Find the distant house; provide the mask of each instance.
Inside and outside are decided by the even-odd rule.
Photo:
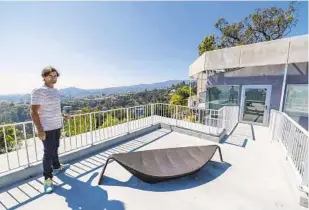
[[[169,94],[170,96],[174,94],[176,91],[177,90],[173,89],[171,90],[170,90]]]
[[[272,109],[283,111],[308,130],[308,35],[293,37],[247,45],[228,48],[206,52],[197,59],[190,67],[190,77],[197,80],[197,92],[199,97],[199,101],[204,102],[204,107],[212,109],[218,109],[225,105],[236,105],[240,107],[239,120],[245,122],[264,124],[268,123],[270,111]]]

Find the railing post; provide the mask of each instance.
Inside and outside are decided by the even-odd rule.
[[[129,108],[126,109],[127,117],[127,126],[128,132],[127,130],[128,134],[130,132],[129,119]]]
[[[226,116],[226,107],[223,107],[222,112],[222,129],[224,129],[225,128],[226,130],[225,126]]]
[[[64,152],[66,152],[66,143],[65,139],[66,141],[65,136],[65,127],[64,118],[62,118],[62,123],[63,127],[61,129],[62,135],[63,133],[63,138]]]
[[[277,126],[276,120],[277,116],[277,114],[274,110],[273,112],[271,125],[272,143],[274,140]]]
[[[212,109],[210,109],[210,116],[209,120],[210,118],[209,127],[209,133],[212,133],[212,122],[213,124],[212,117]],[[211,131],[210,132],[210,130],[211,130]]]
[[[7,142],[5,128],[4,126],[2,127],[3,131],[3,135],[5,147],[5,151],[6,153],[8,166],[9,170],[11,169],[10,164],[10,162],[8,152]],[[15,127],[14,128],[15,130]]]
[[[199,125],[201,121],[200,118],[200,108],[197,108],[198,112],[198,123]]]
[[[154,125],[154,104],[151,104],[151,117],[152,125]]]
[[[23,124],[23,131],[25,144],[26,148],[26,152],[28,164],[27,164],[29,168],[30,166],[30,160],[28,148],[27,139],[26,131],[25,124]]]
[[[287,157],[292,157],[293,142],[294,140],[296,128],[295,126],[291,124],[291,128],[288,136],[287,149]]]
[[[91,145],[93,145],[93,138],[92,125],[92,115],[90,112],[89,116],[90,114],[90,127],[91,141]],[[86,134],[87,136],[87,133]]]
[[[175,125],[177,128],[178,122],[177,124],[178,120],[178,105],[176,105],[176,116],[175,114],[176,120],[176,125]]]
[[[308,176],[309,172],[309,169],[308,156],[305,160],[304,171],[303,178],[302,176],[302,181],[301,185],[303,186],[307,186],[308,188],[309,182],[309,174]]]

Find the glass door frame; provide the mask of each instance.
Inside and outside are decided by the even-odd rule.
[[[271,97],[272,85],[243,85],[241,88],[240,113],[239,117],[239,121],[243,123],[247,123],[261,125],[267,125],[268,123],[269,116],[270,112],[270,99]],[[264,114],[263,121],[264,122],[260,123],[248,121],[243,120],[245,97],[245,93],[246,89],[267,89],[266,93],[265,104],[267,108],[264,110]]]

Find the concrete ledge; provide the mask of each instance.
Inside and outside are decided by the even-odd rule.
[[[193,130],[180,127],[178,127],[174,125],[170,125],[162,123],[161,124],[161,128],[168,129],[169,129],[172,131],[173,131],[184,134],[200,138],[212,141],[218,143],[220,142],[222,138],[226,135],[226,131],[225,129],[218,135],[207,134],[202,132]]]
[[[137,130],[102,142],[98,142],[93,145],[89,145],[75,150],[70,151],[59,156],[60,161],[63,163],[67,163],[76,161],[92,155],[102,151],[118,144],[124,143],[131,140],[142,136],[152,132],[161,128],[161,124],[155,124],[155,125]],[[4,188],[25,180],[35,177],[42,174],[42,161],[39,161],[28,166],[17,168],[19,169],[12,170],[0,177],[0,191]]]

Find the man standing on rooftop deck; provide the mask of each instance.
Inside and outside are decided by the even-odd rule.
[[[53,191],[53,187],[52,180],[53,176],[62,171],[68,167],[67,165],[60,164],[58,154],[59,142],[61,133],[61,129],[63,125],[61,110],[60,99],[60,92],[54,87],[60,74],[55,68],[51,67],[47,67],[43,69],[41,75],[45,84],[42,87],[34,89],[31,94],[31,116],[34,123],[37,129],[38,136],[42,141],[44,146],[43,167],[43,174],[45,179],[44,184],[44,190],[47,194]],[[70,118],[70,115],[65,115],[64,118]]]

